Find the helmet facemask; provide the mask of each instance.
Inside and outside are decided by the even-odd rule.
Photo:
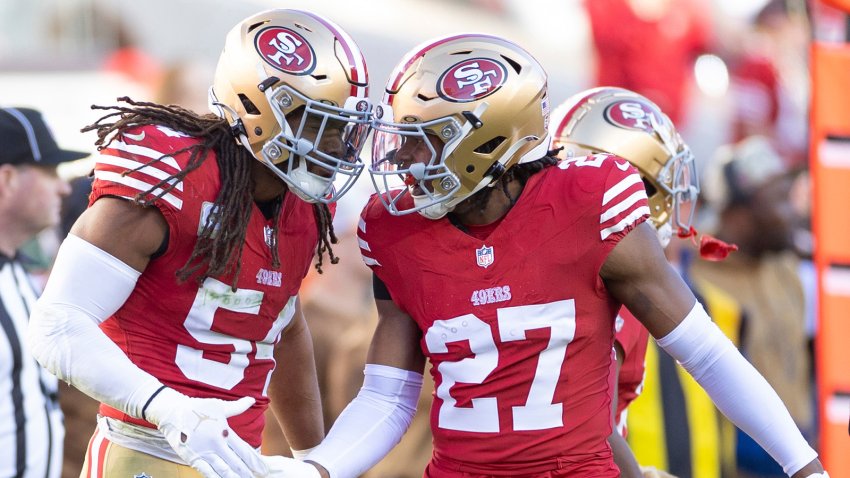
[[[364,60],[357,46],[345,32],[325,18],[308,12],[278,9],[261,12],[244,20],[229,33],[216,70],[214,84],[210,91],[210,110],[228,121],[237,139],[252,155],[284,182],[295,195],[309,203],[330,203],[336,201],[352,187],[363,168],[359,155],[370,130],[371,108],[368,98],[368,77]]]
[[[374,120],[373,159],[370,174],[376,190],[388,192],[400,188],[400,193],[380,195],[386,208],[394,215],[402,215],[417,212],[430,219],[438,219],[444,216],[463,198],[457,198],[456,193],[461,189],[461,180],[445,163],[473,125],[468,119],[462,126],[454,117],[445,117],[422,123],[407,124],[392,122],[392,108],[384,103],[382,110],[382,118]],[[427,162],[410,162],[404,165],[396,155],[406,143],[417,143],[425,146],[431,155]],[[413,198],[414,207],[399,209],[399,201],[408,193]]]
[[[359,155],[369,133],[370,109],[366,100],[358,100],[358,106],[337,107],[312,100],[288,86],[284,85],[277,88],[269,88],[266,93],[273,112],[281,127],[280,133],[268,139],[261,149],[258,159],[291,187],[292,192],[305,201],[327,203],[335,202],[353,186],[363,168]],[[322,151],[321,146],[326,134],[334,134],[339,130],[342,149],[341,153]],[[297,130],[293,131],[284,113],[297,103],[304,105],[289,112],[290,116],[300,114]],[[306,130],[316,130],[312,140],[305,137]]]
[[[369,170],[373,183],[384,205],[392,215],[400,215],[417,212],[429,219],[439,219],[484,187],[493,185],[506,170],[518,163],[539,159],[546,154],[549,142],[545,125],[549,114],[545,72],[532,56],[510,41],[485,35],[465,34],[435,40],[413,50],[396,68],[387,85],[384,98],[373,121],[373,161]],[[408,150],[413,145],[421,148],[413,160]]]

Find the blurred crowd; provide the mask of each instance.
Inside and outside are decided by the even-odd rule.
[[[553,98],[565,98],[586,86],[606,85],[629,88],[656,102],[671,118],[697,153],[702,194],[697,212],[697,230],[739,247],[723,262],[701,261],[690,239],[676,239],[668,252],[723,330],[779,393],[799,427],[817,450],[816,376],[811,347],[817,330],[816,283],[811,267],[812,247],[808,161],[808,49],[812,11],[805,0],[771,0],[756,2],[751,11],[732,15],[714,3],[697,0],[586,0],[571,6],[571,13],[585,18],[588,63],[576,64],[566,57],[545,65],[553,74],[568,77],[573,90],[552,92]],[[681,478],[786,476],[765,452],[721,417],[707,397],[664,351],[650,344],[643,392],[628,412],[629,440],[640,463],[664,469]],[[371,189],[368,178],[361,178],[353,193],[341,202],[335,220],[340,262],[323,274],[311,274],[302,289],[303,307],[314,341],[327,427],[359,391],[369,341],[378,317],[373,305],[371,274],[361,263],[356,234],[357,216]],[[85,18],[94,26],[72,34],[90,37],[92,49],[83,62],[145,99],[204,112],[211,67],[202,58],[160,58],[133,27],[132,19],[120,16],[103,2],[77,2],[81,10],[59,9],[46,31],[61,38],[69,34],[70,24]],[[67,187],[60,221],[22,246],[21,253],[32,259],[26,264],[37,277],[47,278],[55,248],[85,207],[91,184],[84,161],[59,171]],[[430,457],[431,445],[427,414],[433,389],[424,387],[417,417],[399,446],[367,476],[371,478],[418,477]],[[61,383],[58,392],[65,419],[64,477],[78,476],[97,409],[95,401]],[[504,0],[409,2],[421,8],[462,4],[464,9],[509,22],[528,2]],[[264,452],[290,454],[282,432],[271,425],[264,433]],[[64,129],[55,129],[59,139],[76,135],[82,124],[69,125],[46,105],[38,105]],[[2,98],[2,106],[14,106],[18,100],[12,93]],[[549,44],[547,58],[557,57],[561,45]],[[369,59],[380,56],[380,50],[372,50]],[[349,28],[345,15],[336,20]],[[10,21],[4,13],[0,26]]]

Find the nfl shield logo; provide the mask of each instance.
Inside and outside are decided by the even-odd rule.
[[[271,227],[267,225],[265,226],[264,227],[264,236],[265,242],[270,249],[271,247],[272,249],[274,240],[273,231],[272,227]]]
[[[481,248],[476,250],[476,257],[478,266],[486,268],[494,262],[494,251],[492,246],[488,248],[486,245]]]

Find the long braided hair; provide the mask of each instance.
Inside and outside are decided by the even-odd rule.
[[[211,114],[201,115],[178,106],[136,101],[122,96],[118,101],[129,105],[99,106],[94,104],[91,109],[112,111],[84,128],[81,132],[96,131],[98,138],[95,142],[99,151],[108,147],[119,133],[130,127],[150,125],[161,125],[200,139],[199,142],[170,154],[175,155],[186,152],[190,154],[187,167],[161,180],[133,198],[138,205],[150,207],[160,198],[171,191],[191,172],[199,167],[208,158],[210,150],[217,152],[221,187],[188,261],[175,273],[180,283],[195,275],[199,284],[207,278],[233,273],[231,286],[234,292],[241,268],[241,257],[250,215],[253,199],[254,182],[251,172],[254,159],[247,150],[237,143],[228,121]],[[333,227],[330,212],[326,204],[313,204],[319,239],[316,249],[317,260],[315,267],[321,274],[324,252],[328,253],[331,264],[337,264],[338,260],[330,246],[338,242]],[[271,244],[273,267],[280,268],[277,245],[282,201],[280,196],[274,208]],[[127,175],[163,159],[164,155],[122,174]]]

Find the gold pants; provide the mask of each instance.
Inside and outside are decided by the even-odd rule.
[[[97,429],[89,443],[83,467],[80,474],[80,478],[173,478],[201,478],[200,473],[188,466],[179,464],[121,446],[110,441]]]

